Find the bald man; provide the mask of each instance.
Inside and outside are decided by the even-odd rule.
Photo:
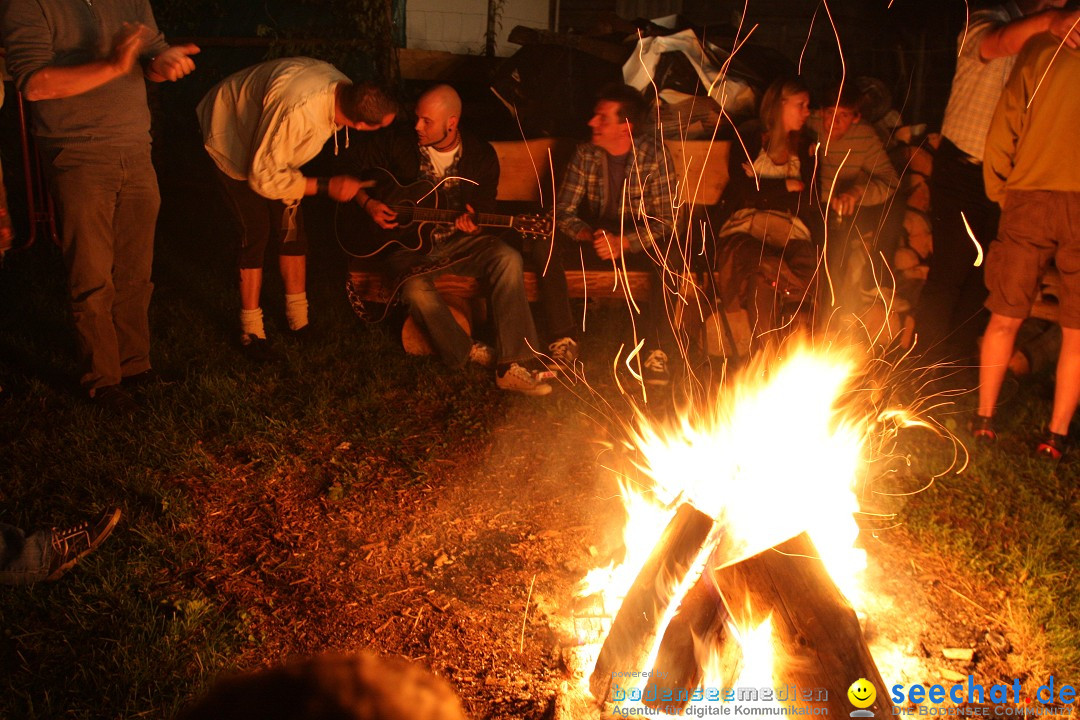
[[[472,362],[496,370],[496,384],[501,389],[536,396],[552,392],[535,360],[537,333],[525,293],[522,256],[495,234],[482,231],[476,222],[476,213],[494,212],[499,174],[498,160],[492,145],[458,128],[462,109],[459,94],[449,85],[438,85],[425,92],[416,103],[416,122],[411,133],[396,128],[390,139],[379,138],[370,157],[363,162],[387,169],[404,185],[423,180],[437,186],[443,201],[439,206],[461,211],[454,223],[437,227],[432,233],[430,253],[398,250],[386,260],[392,273],[402,278],[400,294],[412,318],[427,332],[440,358],[451,367],[461,368]],[[448,272],[474,277],[491,290],[490,300],[497,337],[496,350],[472,340],[456,321],[434,284],[437,275]],[[383,201],[360,188],[356,199],[379,226],[389,230],[397,226],[395,213]]]

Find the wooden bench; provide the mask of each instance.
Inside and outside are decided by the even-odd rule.
[[[533,140],[492,143],[500,162],[500,179],[496,197],[500,203],[527,204],[546,213],[553,207],[557,181],[576,147],[570,140],[545,138]],[[718,201],[728,180],[728,158],[730,143],[722,142],[668,140],[666,144],[671,161],[673,195],[683,218]],[[627,290],[637,298],[647,297],[651,275],[647,272],[630,270],[625,272],[599,267],[592,261],[585,267],[568,263],[565,270],[570,297],[591,299],[624,298]],[[447,300],[466,329],[471,325],[470,317],[482,292],[477,279],[445,273],[437,278],[435,286]],[[379,303],[390,302],[393,288],[382,274],[356,264],[350,264],[349,281],[355,296],[362,300]],[[422,354],[431,350],[408,320],[403,331],[403,342],[408,352]],[[525,273],[526,293],[531,302],[538,299],[536,272],[530,270]]]

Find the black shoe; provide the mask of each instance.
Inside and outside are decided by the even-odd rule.
[[[260,364],[272,362],[278,358],[278,354],[271,346],[267,339],[248,334],[242,337],[241,342],[241,353],[250,361],[254,363]]]
[[[994,443],[998,440],[998,435],[995,429],[993,417],[988,417],[975,414],[972,419],[969,428],[972,435],[978,442],[989,445]]]
[[[49,573],[45,580],[52,581],[57,579],[103,542],[116,526],[121,516],[121,510],[117,508],[102,513],[96,520],[82,523],[73,527],[61,529],[53,528],[50,539],[52,555],[49,567]]]
[[[119,384],[95,388],[91,397],[92,404],[116,415],[131,416],[137,414],[141,408],[138,402],[125,390]]]
[[[1047,430],[1045,434],[1036,447],[1036,454],[1041,457],[1055,461],[1061,460],[1067,449],[1068,443],[1067,436],[1058,434],[1051,431]]]
[[[319,341],[322,337],[321,326],[310,322],[297,330],[288,330],[288,336],[296,340],[302,345],[308,345]]]
[[[142,372],[127,376],[122,378],[121,383],[122,388],[134,392],[141,392],[158,385],[166,384],[169,382],[152,367]]]

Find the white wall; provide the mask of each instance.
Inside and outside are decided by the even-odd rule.
[[[484,53],[488,0],[406,0],[406,29],[407,47],[413,49],[446,51],[462,54],[480,54]],[[496,53],[501,56],[512,55],[520,47],[507,41],[507,36],[516,25],[524,25],[544,29],[548,27],[549,0],[505,0],[496,38]]]

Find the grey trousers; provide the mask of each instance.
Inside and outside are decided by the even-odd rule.
[[[51,544],[51,531],[38,531],[27,538],[19,528],[0,522],[0,584],[23,584],[37,582],[47,577],[53,552]]]
[[[150,369],[148,309],[152,291],[151,274],[154,234],[160,199],[156,177],[151,161],[149,142],[129,147],[87,142],[59,147],[42,147],[46,169],[56,201],[61,228],[62,251],[68,275],[68,289],[81,360],[81,384],[89,391],[119,383],[121,379]]]

